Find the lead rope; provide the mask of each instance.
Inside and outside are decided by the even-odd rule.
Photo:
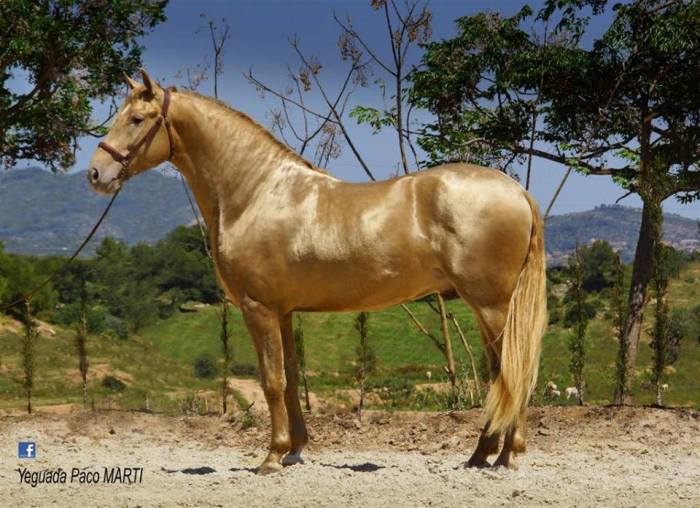
[[[109,153],[116,162],[120,163],[122,167],[116,179],[121,180],[128,175],[128,168],[135,155],[142,146],[151,142],[162,124],[165,124],[170,146],[169,161],[172,157],[174,148],[170,126],[167,120],[167,116],[170,103],[170,89],[165,89],[163,102],[159,116],[156,122],[138,142],[124,155],[119,151],[105,142],[100,142],[98,146]],[[0,305],[0,312],[22,303],[28,304],[32,297],[50,282],[56,279],[61,272],[74,261],[94,235],[103,221],[106,217],[121,189],[121,185],[114,194],[100,217],[88,235],[69,259],[48,277],[30,291],[9,304]]]
[[[28,304],[31,299],[34,295],[48,284],[54,280],[71,264],[93,237],[110,210],[121,189],[120,187],[113,195],[110,201],[98,220],[95,224],[90,232],[77,249],[63,264],[48,277],[30,291],[19,298],[8,304],[4,304],[0,306],[0,312],[22,303]]]

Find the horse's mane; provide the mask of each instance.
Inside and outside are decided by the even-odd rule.
[[[218,99],[204,95],[191,90],[169,87],[172,91],[204,100],[225,110],[227,114],[235,115],[233,116],[244,121],[253,129],[292,159],[312,170],[324,174],[329,175],[329,173],[317,167],[281,142],[264,127],[258,123],[245,113],[234,109],[224,102]]]

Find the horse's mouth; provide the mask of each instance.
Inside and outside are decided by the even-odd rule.
[[[100,182],[90,182],[92,190],[99,194],[106,195],[111,195],[118,191],[121,187],[121,181],[115,178],[106,183]]]

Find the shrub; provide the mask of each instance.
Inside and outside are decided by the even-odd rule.
[[[207,356],[202,356],[195,359],[194,364],[194,368],[195,376],[199,378],[208,379],[214,378],[217,373],[217,369],[216,365],[214,361],[211,357]]]
[[[108,375],[103,378],[102,385],[106,388],[113,391],[120,392],[124,391],[126,389],[126,385],[119,379],[112,375]]]
[[[113,335],[122,340],[127,340],[129,336],[129,332],[128,325],[125,321],[114,316],[110,314],[106,314],[104,320],[104,328],[107,333]]]
[[[238,376],[253,377],[258,377],[259,372],[257,366],[252,364],[244,363],[239,363],[233,362],[230,367],[230,372],[234,375]]]
[[[577,314],[578,310],[575,304],[573,304],[568,306],[564,315],[563,323],[565,327],[570,328],[576,326],[578,321]],[[583,315],[584,318],[589,321],[596,317],[597,309],[594,303],[586,300],[582,305]]]
[[[79,302],[62,305],[52,316],[52,321],[59,325],[69,326],[78,323],[81,317],[81,311]],[[106,330],[107,313],[103,308],[95,307],[87,309],[86,315],[87,323],[87,332],[95,334],[101,333]]]
[[[408,380],[404,378],[396,376],[396,377],[385,378],[374,382],[368,383],[368,391],[375,391],[383,401],[387,402],[391,408],[401,407],[409,405],[411,399],[415,392],[415,386]]]

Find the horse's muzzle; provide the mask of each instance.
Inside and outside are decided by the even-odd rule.
[[[101,172],[97,167],[92,167],[87,170],[87,178],[90,185],[94,191],[103,194],[112,194],[118,190],[120,186],[120,183],[117,178],[108,178],[104,173],[109,173],[109,171]]]

